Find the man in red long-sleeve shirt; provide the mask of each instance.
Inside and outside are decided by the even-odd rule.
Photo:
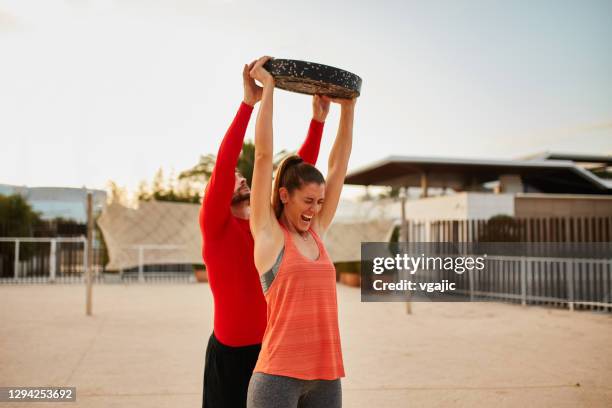
[[[266,327],[267,309],[253,257],[253,240],[249,226],[249,202],[250,190],[244,178],[236,169],[246,130],[254,106],[261,98],[261,89],[248,74],[254,62],[243,67],[244,99],[220,146],[213,172],[206,188],[200,214],[200,224],[203,240],[203,258],[207,268],[210,287],[214,298],[214,329],[207,346],[204,379],[203,408],[245,407],[248,384],[260,350],[262,338]],[[307,163],[315,164],[318,156],[324,122],[329,110],[329,100],[317,96],[313,97],[313,116],[306,139],[298,153]]]

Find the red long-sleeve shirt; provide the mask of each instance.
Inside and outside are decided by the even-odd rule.
[[[214,298],[214,333],[220,342],[229,346],[243,346],[261,343],[266,326],[267,308],[253,257],[254,243],[249,226],[249,221],[234,217],[231,212],[231,200],[233,195],[235,178],[235,170],[242,147],[245,134],[253,109],[250,105],[242,103],[220,146],[213,172],[206,188],[199,219],[203,240],[202,255],[207,268],[210,287]],[[318,157],[323,128],[323,123],[312,119],[305,142],[297,153],[306,161],[314,165]]]

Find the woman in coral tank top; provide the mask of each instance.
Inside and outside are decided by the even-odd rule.
[[[274,79],[262,66],[270,57],[261,57],[249,74],[263,85],[263,93],[255,130],[255,164],[252,184],[250,226],[255,241],[254,258],[267,302],[267,325],[260,354],[249,385],[247,406],[251,408],[316,408],[320,407],[331,408],[341,407],[341,390],[340,379],[344,374],[338,322],[335,269],[320,238],[327,231],[335,213],[345,177],[351,150],[355,100],[323,98],[324,103],[337,102],[341,107],[340,122],[335,142],[330,155],[327,179],[315,168],[296,156],[289,156],[278,168],[273,188],[271,180],[273,169],[273,139],[272,124]]]

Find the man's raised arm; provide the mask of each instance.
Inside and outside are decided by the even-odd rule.
[[[241,152],[246,131],[254,106],[261,98],[262,92],[261,87],[257,86],[252,78],[248,74],[255,61],[250,64],[244,65],[242,74],[243,78],[244,98],[233,121],[226,133],[222,141],[218,152],[214,169],[206,188],[200,214],[200,225],[202,233],[207,235],[218,233],[228,221],[231,215],[231,202],[234,190],[236,166]]]
[[[242,102],[234,119],[227,131],[223,139],[218,152],[215,165],[210,179],[206,187],[200,213],[200,224],[202,232],[206,234],[216,234],[225,224],[231,215],[231,202],[234,190],[235,178],[235,170],[242,147],[247,127],[254,107]]]
[[[306,138],[299,150],[297,154],[306,162],[313,165],[316,165],[319,153],[324,125],[330,106],[330,102],[329,97],[314,95],[312,104],[313,110],[313,115]]]

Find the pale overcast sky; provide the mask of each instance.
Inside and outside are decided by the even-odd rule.
[[[134,190],[141,179],[150,180],[158,167],[178,172],[194,165],[200,154],[214,153],[242,98],[241,65],[263,54],[314,61],[347,69],[363,77],[362,96],[358,102],[351,170],[390,155],[511,158],[545,150],[582,153],[612,153],[612,1],[438,1],[358,2],[317,1],[295,2],[163,0],[0,0],[0,183],[34,186],[62,186],[103,188],[109,178]],[[275,149],[296,149],[302,141],[310,116],[310,97],[277,90],[275,106]],[[339,118],[335,109],[328,119],[319,164],[323,171]],[[255,114],[247,132],[247,138],[253,138]]]

